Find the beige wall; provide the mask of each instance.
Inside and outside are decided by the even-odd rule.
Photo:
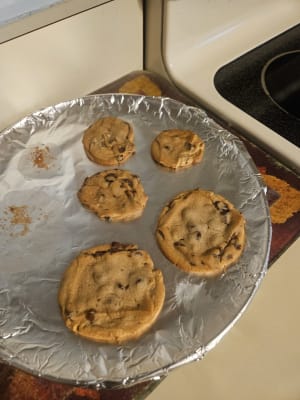
[[[143,64],[143,19],[141,1],[137,0],[115,0],[105,4],[4,43],[0,44],[0,129],[7,127],[25,115],[43,107],[68,99],[87,94],[123,75],[134,70],[142,69]]]

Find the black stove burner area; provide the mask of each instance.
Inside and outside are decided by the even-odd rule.
[[[300,148],[300,24],[285,32],[226,65],[217,71],[214,79],[215,87],[223,97]]]
[[[299,118],[300,118],[300,50],[281,54],[270,61],[265,67],[262,72],[262,86],[265,91],[277,105],[287,112]]]

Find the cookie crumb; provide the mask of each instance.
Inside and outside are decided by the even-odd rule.
[[[51,161],[53,160],[53,158],[50,153],[50,150],[48,146],[42,147],[36,146],[32,151],[31,155],[31,159],[34,166],[40,169],[49,169]]]
[[[25,236],[29,231],[29,224],[31,224],[32,220],[28,213],[28,206],[24,205],[22,206],[10,206],[9,209],[12,215],[10,221],[11,225],[20,225],[23,229],[19,232],[15,233],[11,233],[11,236],[16,237],[21,236]]]

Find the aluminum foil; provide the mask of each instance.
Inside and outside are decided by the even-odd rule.
[[[271,234],[271,227],[264,186],[248,153],[241,141],[211,120],[203,111],[166,98],[110,94],[90,96],[61,103],[34,113],[0,134],[0,358],[17,367],[56,381],[100,387],[121,387],[150,379],[157,379],[176,367],[201,358],[219,341],[244,312],[266,272]],[[81,250],[96,245],[114,241],[136,244],[150,253],[156,266],[163,271],[166,287],[166,299],[162,312],[154,326],[140,339],[121,346],[104,345],[88,341],[72,334],[65,326],[59,311],[57,293],[61,277],[70,262]],[[198,187],[213,191],[227,197],[246,217],[247,244],[241,260],[221,277],[207,280],[182,272],[171,264],[160,252],[154,237],[157,217],[164,206],[176,193]],[[77,192],[85,177],[104,169],[88,160],[84,152],[81,140],[84,130],[96,119],[108,115],[118,116],[131,123],[135,131],[136,154],[121,167],[139,175],[149,198],[144,214],[138,220],[125,223],[113,223],[102,221],[81,206],[77,198]],[[189,129],[198,133],[206,144],[206,151],[202,162],[192,168],[174,173],[159,167],[152,159],[150,153],[151,142],[160,131],[169,128]]]

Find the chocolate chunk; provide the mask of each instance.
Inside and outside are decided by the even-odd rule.
[[[223,250],[220,248],[215,248],[213,254],[214,257],[217,258],[221,258],[222,254],[223,254]]]
[[[128,290],[129,288],[129,284],[125,285],[124,285],[120,283],[117,284],[117,285],[119,289],[124,290]]]
[[[241,244],[237,243],[238,239],[239,238],[235,235],[233,235],[230,240],[229,243],[229,244],[234,246],[236,248],[234,249],[240,250],[242,248]]]
[[[104,179],[105,179],[105,181],[110,183],[115,181],[117,179],[117,175],[113,174],[114,173],[110,173],[106,175]]]
[[[113,253],[124,250],[127,248],[127,245],[122,244],[118,242],[112,242],[111,245],[110,253]]]
[[[124,191],[124,192],[128,199],[132,199],[134,196],[134,195],[133,191],[127,190]]]
[[[189,142],[186,142],[184,146],[185,149],[189,151],[193,148],[194,148],[194,145]]]
[[[158,233],[162,238],[163,239],[165,239],[165,237],[162,231],[160,230],[157,231]]]
[[[125,178],[127,179],[122,179],[122,182],[127,183],[129,187],[133,188],[133,181],[129,179]]]
[[[121,153],[120,155],[118,155],[115,157],[118,162],[122,161],[124,157]]]
[[[97,251],[93,253],[91,253],[92,256],[96,258],[101,256],[107,253],[107,251]]]
[[[180,240],[173,243],[174,246],[177,247],[186,247],[185,243],[184,243],[183,239],[180,239]]]
[[[65,316],[67,319],[71,319],[72,315],[72,313],[68,310],[66,308],[65,312]]]
[[[198,240],[200,239],[202,235],[200,231],[196,231],[195,233],[197,241]]]
[[[85,318],[91,322],[93,322],[95,318],[95,316],[96,310],[94,309],[88,309],[90,310],[86,310],[85,313]]]
[[[174,206],[175,204],[173,201],[171,202],[168,204],[167,204],[165,208],[167,214]]]
[[[229,208],[228,208],[227,204],[226,204],[221,201],[217,201],[213,202],[213,204],[217,210],[219,210],[221,215],[224,215],[228,213],[229,212]]]

